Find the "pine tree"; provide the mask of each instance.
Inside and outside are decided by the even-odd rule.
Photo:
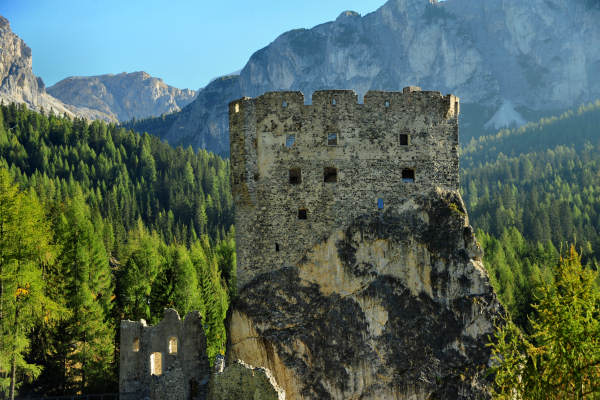
[[[0,175],[0,352],[0,366],[8,366],[8,370],[1,368],[0,390],[4,391],[8,390],[8,398],[14,399],[16,388],[24,378],[36,378],[41,371],[41,366],[26,362],[26,357],[30,346],[29,334],[40,320],[49,320],[55,318],[58,310],[57,304],[47,297],[42,265],[52,262],[53,250],[50,245],[51,233],[42,207],[34,192],[20,193],[5,168],[0,168]]]
[[[522,331],[511,321],[497,333],[492,348],[492,358],[496,365],[493,369],[496,386],[496,399],[590,399],[600,397],[600,307],[598,294],[594,287],[598,272],[581,266],[581,258],[572,246],[568,254],[562,258],[554,273],[554,283],[543,286],[539,300],[534,306],[536,313],[530,318],[531,326],[531,334]]]
[[[90,220],[89,211],[79,191],[66,205],[55,226],[57,237],[62,249],[59,255],[63,276],[66,282],[65,302],[72,314],[68,320],[64,321],[70,343],[64,355],[67,361],[66,386],[76,392],[88,392],[110,379],[113,372],[113,350],[110,315],[112,288],[112,279],[107,256],[101,236]]]

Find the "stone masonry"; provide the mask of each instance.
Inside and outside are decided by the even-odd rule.
[[[360,105],[355,92],[334,90],[314,92],[309,106],[300,92],[271,92],[253,99],[247,97],[230,103],[231,179],[235,208],[238,292],[229,312],[227,360],[241,359],[254,366],[268,369],[289,400],[364,400],[489,399],[489,338],[503,314],[482,262],[482,251],[476,240],[459,192],[458,126],[459,98],[409,87],[401,92],[368,92]]]
[[[133,400],[149,398],[159,400],[201,400],[205,399],[210,374],[209,363],[206,353],[206,341],[200,312],[189,312],[183,321],[175,309],[165,309],[163,321],[154,326],[148,326],[144,320],[137,321],[121,320],[120,341],[121,342],[119,388],[122,398]]]
[[[238,264],[238,287],[242,287],[260,274],[299,262],[312,247],[326,238],[333,230],[346,226],[357,217],[378,209],[384,211],[410,197],[436,187],[457,191],[459,185],[458,152],[458,127],[459,99],[452,95],[442,96],[440,92],[422,91],[417,87],[407,87],[401,92],[370,91],[364,97],[364,104],[359,104],[356,93],[346,90],[317,91],[312,95],[312,105],[305,105],[302,92],[270,92],[256,98],[243,98],[229,104],[230,124],[232,188],[236,209],[236,244]]]

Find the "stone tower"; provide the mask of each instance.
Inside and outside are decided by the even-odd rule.
[[[485,371],[489,361],[488,338],[503,311],[492,289],[459,191],[458,128],[459,101],[457,97],[410,87],[400,92],[368,92],[360,105],[354,92],[333,90],[314,92],[311,105],[305,105],[302,92],[271,92],[253,99],[245,98],[230,103],[231,181],[236,210],[236,237],[238,272],[238,295],[233,301],[228,322],[228,360],[241,359],[252,365],[269,369],[289,400],[327,399],[331,400],[486,399],[490,397]]]
[[[459,99],[452,95],[442,96],[440,92],[421,91],[418,87],[409,87],[400,92],[368,92],[364,97],[364,104],[359,104],[356,93],[346,90],[317,91],[312,95],[312,105],[305,105],[303,93],[297,92],[271,92],[253,99],[245,98],[229,103],[232,187],[236,210],[236,246],[238,257],[238,282],[240,287],[259,274],[299,261],[313,245],[358,216],[373,210],[385,210],[397,206],[400,201],[435,187],[458,191],[459,180],[458,163],[458,127]]]

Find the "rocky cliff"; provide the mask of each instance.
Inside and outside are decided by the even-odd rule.
[[[99,111],[67,105],[47,93],[42,79],[35,76],[32,71],[32,53],[30,48],[15,34],[11,30],[8,20],[0,15],[0,99],[6,103],[14,102],[27,104],[31,108],[38,111],[43,109],[47,112],[51,110],[60,114],[75,115],[91,119],[103,119],[110,120],[109,116]]]
[[[489,361],[488,338],[503,311],[492,290],[481,260],[482,252],[473,235],[462,200],[457,192],[435,189],[404,201],[397,207],[360,216],[343,228],[320,239],[301,261],[260,275],[241,288],[230,315],[228,357],[233,360],[239,358],[253,365],[268,368],[286,393],[286,399],[480,399],[489,397],[485,372]]]
[[[487,126],[491,129],[569,107],[600,97],[600,80],[595,78],[600,68],[600,8],[587,0],[564,1],[560,0],[449,0],[438,3],[427,0],[390,0],[378,10],[362,17],[355,12],[344,12],[336,20],[308,29],[298,29],[283,34],[268,46],[254,53],[239,76],[214,81],[199,93],[197,99],[187,108],[170,119],[154,122],[151,130],[173,143],[190,144],[223,153],[228,152],[227,103],[243,96],[253,97],[271,90],[300,90],[307,94],[319,89],[336,88],[353,89],[362,95],[369,89],[398,90],[405,86],[412,85],[454,93],[462,99],[463,109],[462,129],[465,140],[476,134],[497,114],[495,119]]]
[[[188,89],[180,89],[167,85],[161,80],[141,71],[132,73],[111,74],[87,77],[69,77],[48,88],[48,93],[66,103],[99,111],[118,121],[126,121],[134,118],[139,119],[178,111],[194,99],[196,92]]]

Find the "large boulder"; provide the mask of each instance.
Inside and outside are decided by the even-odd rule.
[[[360,216],[343,228],[335,230],[313,247],[299,263],[261,274],[239,289],[239,296],[233,304],[229,322],[229,359],[242,359],[253,365],[268,368],[285,391],[288,400],[313,399],[476,399],[489,397],[486,373],[491,355],[486,344],[504,312],[493,291],[482,263],[482,251],[475,239],[459,192],[435,189],[407,199],[397,207]]]

